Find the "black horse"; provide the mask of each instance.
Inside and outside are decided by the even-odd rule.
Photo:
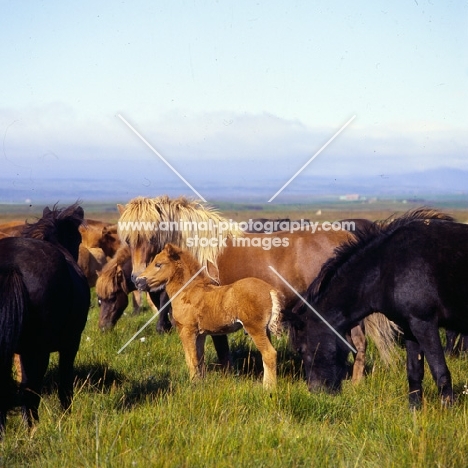
[[[44,209],[42,218],[36,223],[25,225],[22,236],[0,239],[0,436],[5,432],[6,412],[14,404],[15,388],[12,379],[12,362],[14,352],[20,355],[22,375],[20,387],[22,411],[23,417],[31,428],[34,420],[38,421],[38,409],[43,378],[47,369],[50,352],[59,351],[59,396],[62,407],[66,409],[70,407],[73,394],[73,365],[87,317],[90,301],[90,291],[85,277],[77,265],[78,252],[81,236],[78,229],[84,218],[83,208],[76,204],[64,209]]]
[[[356,240],[338,248],[335,256],[325,263],[319,275],[308,289],[306,299],[327,321],[335,331],[342,336],[364,317],[378,310],[401,327],[406,345],[410,405],[415,408],[421,404],[425,356],[444,403],[452,401],[453,395],[451,376],[445,360],[438,327],[444,327],[468,334],[468,226],[454,222],[451,217],[429,210],[421,209],[410,212],[390,223],[377,223],[366,229],[356,231]],[[348,349],[338,336],[310,309],[302,303],[296,306],[292,314],[285,318],[290,324],[292,345],[302,355],[309,389],[324,386],[328,389],[339,390],[344,375]]]

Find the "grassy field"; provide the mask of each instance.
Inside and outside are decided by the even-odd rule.
[[[218,369],[211,340],[207,340],[208,375],[204,381],[190,384],[179,338],[174,332],[159,336],[152,324],[121,353],[116,353],[151,316],[149,309],[139,316],[124,315],[113,332],[103,334],[98,329],[98,306],[93,290],[93,301],[76,364],[75,397],[71,413],[62,415],[56,391],[57,356],[52,356],[40,409],[41,422],[30,435],[16,410],[9,414],[6,437],[0,445],[0,466],[11,467],[215,467],[467,467],[466,435],[468,431],[468,396],[463,393],[468,381],[468,356],[447,359],[459,399],[450,409],[441,407],[434,382],[426,368],[424,405],[421,411],[411,412],[408,408],[404,351],[400,348],[393,368],[384,367],[372,343],[367,358],[366,380],[355,387],[347,380],[340,395],[310,394],[307,390],[300,361],[289,350],[286,337],[273,341],[278,353],[279,382],[275,393],[265,392],[261,382],[261,359],[248,337],[241,332],[229,336],[235,363],[233,372],[225,374]],[[272,211],[227,207],[223,212],[228,218],[271,217],[311,218],[316,207]],[[339,219],[356,216],[379,220],[396,211],[387,206],[365,211],[358,207],[354,209],[330,211],[322,210],[321,219]],[[102,220],[105,213],[112,214],[101,207],[88,217]],[[14,219],[7,215],[0,213],[0,220]],[[460,207],[458,212],[464,216],[468,213]]]
[[[69,467],[129,467],[133,466],[182,467],[325,467],[388,467],[467,466],[466,437],[468,426],[468,396],[462,393],[468,378],[468,361],[466,357],[448,359],[459,397],[453,408],[441,408],[434,384],[428,373],[425,382],[426,396],[423,409],[415,413],[408,410],[404,358],[402,349],[393,368],[385,368],[372,345],[368,357],[368,374],[364,382],[355,387],[347,380],[340,395],[311,394],[307,391],[300,363],[289,351],[286,338],[273,341],[278,351],[279,383],[275,393],[264,392],[261,382],[261,358],[242,331],[230,336],[236,365],[232,373],[224,374],[218,369],[211,340],[207,342],[208,375],[204,381],[190,384],[181,346],[177,334],[158,335],[151,325],[121,353],[116,353],[151,316],[150,310],[138,316],[124,316],[113,332],[102,334],[97,327],[98,310],[95,297],[77,361],[76,393],[71,414],[61,415],[56,390],[56,355],[52,360],[40,409],[41,421],[32,435],[28,434],[18,413],[9,414],[6,438],[0,447],[0,466]]]

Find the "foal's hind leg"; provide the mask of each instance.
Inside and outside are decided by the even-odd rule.
[[[277,376],[276,364],[277,362],[277,353],[275,349],[272,345],[267,333],[267,329],[258,329],[257,327],[246,325],[244,322],[244,327],[246,331],[251,337],[262,356],[264,372],[263,381],[263,385],[265,389],[272,389],[276,386]]]
[[[355,327],[351,329],[351,340],[353,344],[357,351],[354,361],[352,377],[352,382],[357,383],[361,381],[364,375],[365,366],[365,362],[366,348],[367,346],[363,323],[362,321],[360,324]]]

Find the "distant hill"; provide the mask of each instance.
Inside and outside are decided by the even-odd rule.
[[[348,194],[358,194],[362,197],[414,197],[432,195],[459,195],[468,197],[468,171],[448,168],[441,168],[417,172],[398,174],[381,174],[371,177],[318,177],[301,175],[291,182],[276,199],[277,202],[302,201],[306,202],[312,197],[328,196],[333,197]],[[0,203],[22,203],[30,200],[36,203],[45,201],[49,203],[58,201],[62,203],[75,201],[79,199],[83,201],[126,201],[138,195],[151,196],[166,194],[173,196],[184,194],[190,196],[196,196],[184,183],[176,178],[160,183],[147,183],[146,180],[91,179],[9,180],[0,178]],[[245,183],[233,185],[218,179],[214,182],[199,182],[191,180],[192,185],[208,200],[257,201],[267,201],[287,181],[288,177],[263,180],[256,180],[251,176]]]

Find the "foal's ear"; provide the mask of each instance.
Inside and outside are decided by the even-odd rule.
[[[125,210],[125,207],[121,204],[117,204],[117,208],[119,212],[120,215],[122,215]]]
[[[172,244],[168,243],[167,245],[166,243],[165,249],[169,257],[174,260],[178,260],[180,257],[180,249],[179,249],[175,246]]]

